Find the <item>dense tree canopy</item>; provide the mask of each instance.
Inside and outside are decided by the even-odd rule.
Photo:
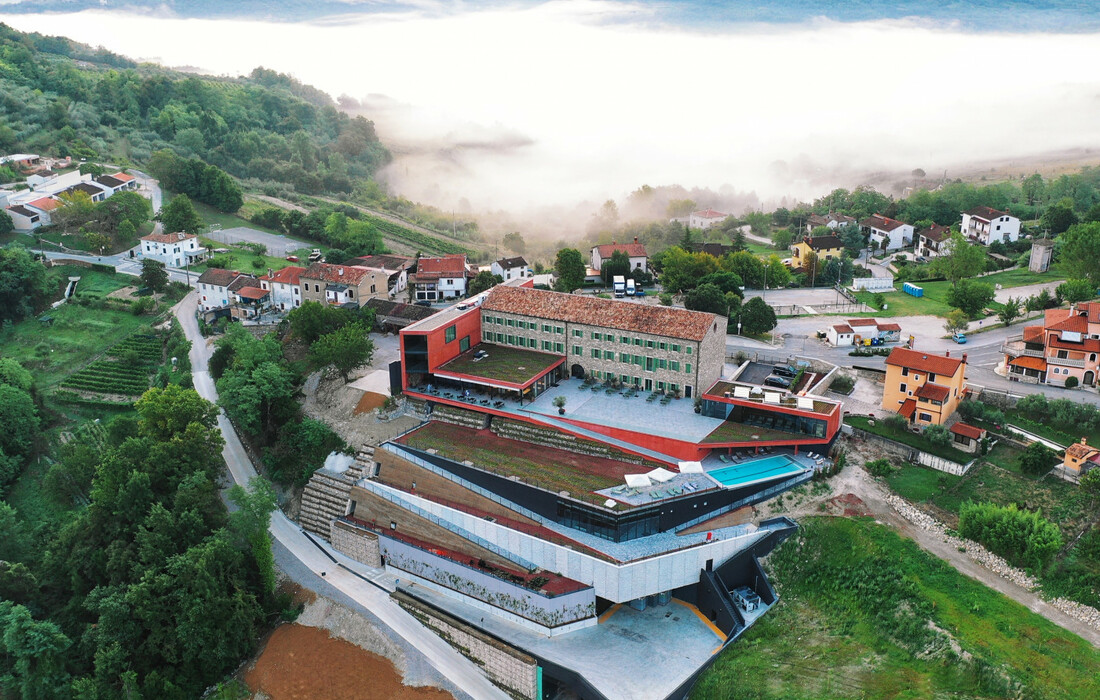
[[[39,262],[35,261],[26,249],[16,246],[11,246],[0,249],[0,322],[7,320],[16,321],[31,315],[48,300],[51,288],[45,267]]]
[[[169,233],[184,232],[194,234],[200,233],[204,227],[204,222],[195,209],[187,195],[179,194],[162,207],[157,217],[162,223],[165,231]]]
[[[587,268],[584,259],[580,251],[570,248],[564,248],[557,253],[555,264],[555,272],[556,278],[555,287],[556,291],[571,292],[583,286]]]
[[[1088,223],[1071,226],[1061,237],[1062,244],[1060,248],[1059,257],[1065,271],[1073,279],[1088,279],[1094,287],[1100,286],[1100,249],[1100,223]]]

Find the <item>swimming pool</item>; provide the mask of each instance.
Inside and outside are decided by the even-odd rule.
[[[786,455],[776,455],[740,464],[731,465],[707,472],[707,475],[714,479],[727,488],[741,487],[765,481],[775,480],[803,472],[805,468]]]

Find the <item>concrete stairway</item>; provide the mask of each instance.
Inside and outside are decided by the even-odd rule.
[[[374,447],[366,446],[356,455],[356,462],[341,474],[335,474],[322,469],[314,472],[303,493],[299,515],[299,522],[303,529],[328,541],[330,537],[331,523],[335,519],[346,514],[351,486],[373,471]]]

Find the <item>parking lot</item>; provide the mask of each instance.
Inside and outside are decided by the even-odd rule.
[[[207,236],[212,240],[228,245],[242,242],[259,243],[266,246],[268,255],[279,257],[283,257],[303,248],[310,248],[311,244],[293,239],[286,236],[268,233],[246,227],[236,227],[227,229],[213,231]]]
[[[750,384],[758,385],[762,385],[765,378],[772,374],[772,365],[753,361],[749,363],[742,373],[738,376],[737,381]]]

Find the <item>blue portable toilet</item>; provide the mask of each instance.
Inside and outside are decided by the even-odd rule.
[[[923,288],[912,284],[907,282],[903,284],[903,292],[915,297],[923,297]]]

